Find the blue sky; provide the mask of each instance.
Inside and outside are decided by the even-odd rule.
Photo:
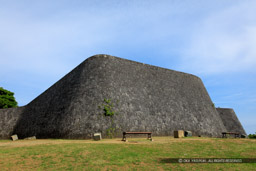
[[[39,95],[80,63],[90,56],[97,54],[108,54],[144,63],[194,74],[201,77],[216,107],[224,107],[233,108],[248,134],[256,132],[256,46],[256,1],[252,0],[160,0],[79,0],[36,0],[14,0],[10,1],[0,0],[0,86],[13,92],[20,106],[25,105]]]

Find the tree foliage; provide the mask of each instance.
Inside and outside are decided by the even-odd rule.
[[[3,89],[5,88],[0,87],[0,109],[7,108],[17,107],[17,103],[14,96],[14,93],[10,91]]]
[[[251,138],[255,138],[256,140],[256,131],[255,134],[249,134],[248,137]]]

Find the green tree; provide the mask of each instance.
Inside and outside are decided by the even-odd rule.
[[[248,137],[251,138],[255,138],[256,140],[256,131],[255,134],[249,134]]]
[[[17,107],[17,103],[14,96],[14,93],[10,91],[3,89],[5,88],[0,87],[0,109],[7,108]]]

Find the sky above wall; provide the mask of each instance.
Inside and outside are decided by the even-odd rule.
[[[0,86],[13,92],[20,106],[26,105],[84,60],[89,57],[96,54],[107,54],[161,67],[194,74],[200,77],[204,83],[212,100],[216,107],[233,108],[248,134],[256,132],[256,23],[256,1],[252,0],[181,0],[96,0],[40,0],[36,1],[30,0],[14,0],[10,1],[0,0]]]

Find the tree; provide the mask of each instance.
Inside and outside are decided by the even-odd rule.
[[[248,137],[251,138],[255,138],[256,140],[256,131],[255,134],[249,134]]]
[[[5,88],[0,87],[0,109],[7,108],[17,107],[17,103],[14,96],[14,93],[10,91],[3,89]]]

